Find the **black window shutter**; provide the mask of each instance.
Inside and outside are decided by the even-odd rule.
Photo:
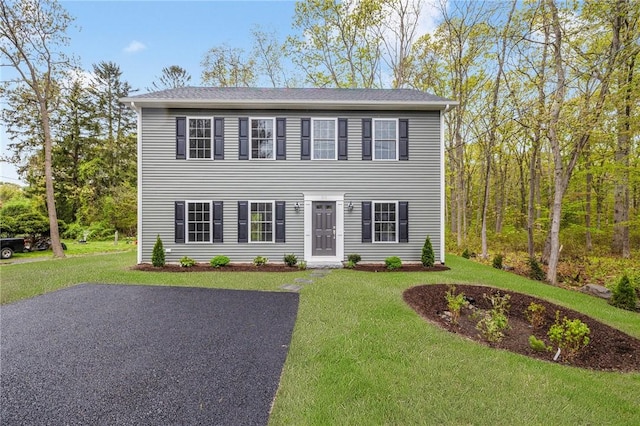
[[[338,160],[348,160],[348,122],[347,118],[338,118]]]
[[[238,243],[248,243],[248,201],[238,201]]]
[[[362,242],[372,242],[372,202],[366,201],[368,202],[362,202]]]
[[[408,202],[404,201],[398,202],[399,210],[399,215],[398,213],[399,221],[399,236],[398,241],[401,243],[405,243],[409,242],[408,225]]]
[[[223,201],[213,201],[213,243],[223,243]]]
[[[310,118],[301,118],[301,160],[311,160],[311,122]]]
[[[175,201],[175,212],[174,216],[175,220],[175,224],[174,239],[175,243],[185,243],[185,201]]]
[[[214,160],[224,160],[224,118],[214,118]]]
[[[285,222],[286,210],[284,201],[276,201],[275,204],[276,211],[275,212],[275,222],[276,220],[275,229],[275,242],[280,242],[285,243]]]
[[[399,119],[399,160],[409,160],[409,148],[408,143],[409,145],[408,126],[408,119]]]
[[[176,117],[176,159],[186,159],[186,117]]]
[[[239,120],[239,160],[249,160],[249,129],[248,118],[242,116]]]
[[[286,160],[286,118],[276,118],[276,160]]]
[[[368,118],[364,118],[362,121],[362,160],[372,160],[372,120]]]

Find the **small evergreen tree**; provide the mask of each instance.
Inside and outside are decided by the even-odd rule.
[[[422,255],[421,259],[423,267],[433,267],[435,260],[433,249],[429,236],[427,236],[424,244],[422,250]]]
[[[156,242],[154,245],[152,253],[152,265],[155,267],[163,267],[165,264],[165,253],[162,241],[158,234]]]
[[[528,263],[530,268],[529,277],[534,280],[543,281],[544,281],[545,278],[545,274],[543,270],[535,257],[530,257]]]
[[[632,311],[636,309],[637,301],[637,296],[635,290],[632,285],[627,275],[624,275],[621,279],[617,285],[613,290],[612,295],[610,302],[613,306]]]

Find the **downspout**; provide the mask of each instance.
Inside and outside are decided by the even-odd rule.
[[[142,142],[142,109],[135,106],[135,102],[131,102],[130,107],[136,111],[137,117],[137,264],[142,264],[142,243],[143,239],[142,224]]]
[[[444,266],[445,262],[445,197],[446,193],[445,188],[445,154],[444,131],[444,114],[450,110],[450,104],[446,104],[444,111],[441,110],[440,117],[440,180],[441,178],[440,187],[440,261]]]

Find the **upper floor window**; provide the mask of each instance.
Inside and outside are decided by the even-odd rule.
[[[188,118],[188,142],[189,140],[188,158],[212,158],[212,120],[208,118]]]
[[[274,242],[274,202],[268,201],[270,202],[250,202],[250,242]]]
[[[373,160],[397,160],[398,132],[398,121],[394,119],[373,119],[374,153]]]
[[[373,220],[374,232],[374,242],[397,242],[397,202],[374,202],[374,216]]]
[[[312,151],[313,159],[328,159],[335,160],[337,151],[336,148],[337,120],[333,119],[313,119],[312,124],[313,128],[312,133]]]
[[[187,202],[187,242],[211,242],[211,202]]]
[[[251,150],[251,159],[274,159],[274,136],[275,120],[272,118],[266,118],[252,119],[250,120],[251,130],[251,136],[250,140]]]

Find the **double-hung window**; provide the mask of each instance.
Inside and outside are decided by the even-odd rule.
[[[337,151],[336,147],[337,143],[337,119],[312,119],[312,159],[316,160],[321,159],[329,159],[333,160],[337,159]]]
[[[211,202],[207,201],[187,201],[187,242],[211,242],[211,229],[212,217]]]
[[[373,202],[374,212],[373,218],[374,236],[374,242],[398,242],[398,235],[397,231],[398,227],[398,217],[397,202]]]
[[[188,118],[188,158],[192,159],[199,158],[212,158],[212,120],[209,118]]]
[[[373,160],[397,160],[398,144],[398,120],[394,119],[373,119],[374,153]]]
[[[274,221],[275,217],[274,212],[274,201],[265,201],[253,202],[253,201],[249,203],[250,223],[250,242],[274,242]]]
[[[250,140],[251,150],[251,159],[274,159],[274,147],[275,125],[275,120],[272,118],[252,118],[250,121],[251,136]]]

